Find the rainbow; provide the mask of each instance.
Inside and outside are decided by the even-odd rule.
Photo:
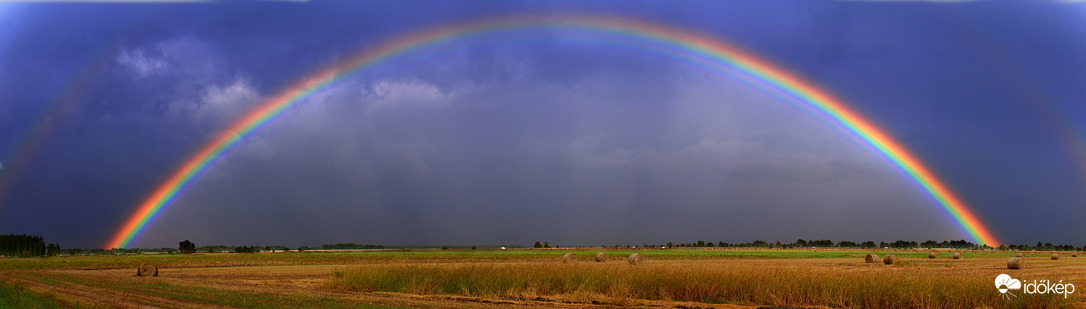
[[[29,166],[31,161],[36,158],[36,154],[41,151],[60,124],[64,123],[63,119],[75,111],[82,100],[86,99],[86,95],[94,90],[96,82],[109,71],[109,65],[115,61],[113,57],[127,41],[140,32],[148,22],[155,21],[158,13],[164,13],[168,12],[161,8],[154,11],[156,13],[132,20],[124,20],[120,21],[126,31],[120,32],[112,39],[104,40],[110,44],[103,44],[96,48],[90,50],[88,54],[95,55],[89,63],[85,63],[80,73],[74,75],[60,91],[41,108],[41,113],[31,119],[38,119],[28,132],[14,144],[14,148],[6,158],[0,157],[4,164],[5,171],[0,174],[0,206],[4,205],[5,199]],[[4,7],[0,3],[0,14],[4,13]]]
[[[997,247],[999,243],[991,232],[956,195],[913,155],[884,132],[824,90],[784,70],[720,40],[699,34],[651,23],[626,19],[594,16],[573,16],[551,17],[542,16],[489,19],[436,28],[407,35],[372,48],[302,79],[264,102],[223,131],[191,156],[148,196],[104,247],[109,248],[124,248],[131,244],[195,178],[240,141],[249,136],[291,107],[331,84],[355,72],[375,66],[397,56],[452,41],[487,34],[526,29],[583,29],[669,47],[674,51],[698,59],[706,59],[734,70],[778,93],[783,94],[824,115],[875,149],[902,171],[932,197],[974,242]]]
[[[55,97],[47,103],[40,116],[35,118],[42,119],[16,143],[11,154],[5,161],[6,173],[0,173],[0,205],[4,205],[4,201],[8,194],[15,185],[17,180],[26,170],[35,156],[44,146],[63,119],[75,109],[79,101],[92,87],[92,82],[98,78],[104,70],[99,66],[87,68]]]

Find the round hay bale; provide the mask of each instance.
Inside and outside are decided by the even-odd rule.
[[[883,259],[884,264],[889,265],[896,264],[897,260],[897,256],[895,255],[886,255]]]
[[[1018,252],[1017,257],[1024,257],[1024,254],[1023,253],[1019,253]]]
[[[628,259],[628,263],[632,265],[638,265],[642,264],[645,260],[644,256],[640,254],[635,253],[630,255]]]
[[[573,253],[567,253],[562,257],[563,263],[573,263],[578,261],[579,259],[577,255]]]
[[[157,266],[150,262],[144,262],[138,266],[137,271],[137,276],[157,276],[158,272]]]
[[[1058,260],[1060,256],[1058,253],[1052,253],[1050,256],[1051,260]]]
[[[598,252],[594,257],[594,260],[597,262],[604,262],[608,260],[608,255],[602,252]]]
[[[1022,257],[1010,257],[1007,263],[1007,268],[1010,269],[1021,269],[1024,258]]]
[[[879,256],[875,254],[872,253],[865,256],[865,262],[868,263],[877,263],[879,259]]]
[[[1076,257],[1079,255],[1077,253],[1073,253],[1072,256],[1072,257]]]
[[[956,259],[960,259],[962,258],[962,254],[959,252],[955,252],[954,254],[953,252],[953,257],[951,258]]]
[[[931,259],[935,259],[937,257],[937,253],[933,251],[929,253],[928,258]]]

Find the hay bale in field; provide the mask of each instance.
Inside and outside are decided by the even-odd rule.
[[[594,260],[597,262],[604,262],[608,260],[608,255],[602,252],[598,252],[594,257]]]
[[[1060,256],[1059,255],[1058,253],[1052,253],[1050,256],[1051,260],[1058,260]]]
[[[879,256],[875,254],[872,253],[865,256],[865,262],[868,263],[877,263],[879,259]]]
[[[1024,254],[1023,253],[1019,253],[1018,252],[1017,257],[1024,257]]]
[[[1021,269],[1024,258],[1022,257],[1012,257],[1008,259],[1007,268],[1009,269]]]
[[[883,260],[884,264],[889,265],[896,264],[897,260],[897,256],[895,255],[886,255]]]
[[[962,255],[960,252],[955,252],[954,254],[953,252],[953,257],[951,258],[956,259],[961,259]]]
[[[158,272],[157,266],[150,262],[144,262],[138,266],[137,271],[137,276],[157,276]]]
[[[937,257],[937,253],[933,251],[929,253],[928,258],[931,259],[935,259]]]
[[[578,261],[579,259],[577,255],[573,253],[567,253],[562,257],[563,263],[573,263]]]
[[[639,254],[635,253],[630,255],[628,259],[628,263],[632,265],[639,265],[643,263],[645,259],[644,255]]]
[[[1073,253],[1072,256],[1072,257],[1076,257],[1079,255],[1077,253]]]

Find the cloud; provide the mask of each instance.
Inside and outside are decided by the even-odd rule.
[[[174,105],[194,104],[185,100],[195,100],[200,103],[196,107],[192,117],[196,120],[201,121],[206,128],[223,128],[227,126],[249,112],[256,104],[263,103],[264,96],[258,93],[247,78],[239,77],[231,81],[225,81],[220,84],[201,85],[198,89],[193,89],[193,94],[181,96],[174,102],[169,103]],[[188,111],[176,111],[174,116],[187,117]]]
[[[737,237],[763,237],[758,226],[784,224],[838,238],[853,230],[820,228],[824,223],[849,219],[844,214],[891,213],[905,223],[938,220],[937,213],[913,187],[871,153],[816,119],[727,77],[703,75],[696,68],[663,80],[647,75],[586,74],[569,80],[538,79],[531,71],[512,79],[482,79],[478,83],[450,84],[443,88],[423,78],[348,78],[295,106],[223,157],[188,188],[146,236],[148,243],[169,241],[170,232],[187,226],[223,243],[260,239],[292,245],[307,244],[307,238],[325,241],[363,241],[343,235],[365,235],[366,241],[389,243],[505,242],[546,236],[542,231],[566,230],[553,241],[588,244],[625,239],[633,241],[702,235],[727,240],[731,238],[710,226],[729,225]],[[207,104],[199,113],[216,113],[238,102],[267,96],[243,80],[209,88]],[[692,226],[680,231],[647,234],[675,225]],[[789,230],[771,237],[808,237]],[[872,227],[862,224],[841,224],[859,230]],[[261,226],[291,226],[272,231]],[[639,219],[647,216],[656,218],[651,224]],[[227,231],[250,230],[254,233],[231,233]]]
[[[405,81],[391,80],[383,80],[373,83],[369,90],[372,100],[371,107],[377,109],[393,108],[397,107],[404,108],[432,107],[441,105],[455,99],[452,93],[445,93],[435,85],[422,81],[413,79]]]
[[[224,60],[229,54],[201,40],[188,36],[175,36],[122,48],[113,55],[118,70],[105,70],[102,78],[92,82],[99,86],[90,87],[83,107],[89,112],[128,113],[146,113],[165,114],[170,111],[188,113],[199,109],[208,101],[209,91],[218,88],[240,85],[239,80],[247,86],[251,84],[246,76],[237,72],[230,62]]]
[[[182,35],[168,38],[122,50],[117,55],[118,63],[126,67],[135,74],[136,79],[146,83],[174,84],[179,83],[186,85],[220,81],[234,77],[234,69],[226,59],[229,53],[203,40],[194,37]],[[149,79],[152,81],[144,81],[140,79]]]
[[[178,234],[192,235],[197,243],[313,245],[317,242],[438,243],[496,243],[540,239],[591,244],[700,238],[744,242],[755,238],[868,237],[885,240],[960,237],[960,233],[923,191],[875,152],[822,117],[727,77],[634,49],[592,43],[592,34],[559,31],[517,32],[462,39],[403,54],[337,82],[291,108],[218,159],[164,213],[139,245],[174,244]],[[944,19],[923,10],[887,10],[879,5],[802,4],[767,7],[756,17],[726,1],[696,8],[572,3],[560,5],[504,2],[470,5],[456,2],[428,3],[357,2],[329,4],[319,2],[305,5],[271,5],[252,15],[253,4],[182,6],[167,12],[156,6],[53,6],[48,11],[25,5],[5,14],[11,39],[0,42],[1,87],[0,140],[13,141],[33,128],[26,119],[80,76],[90,76],[68,117],[61,121],[12,201],[20,213],[3,213],[5,229],[34,232],[31,218],[71,213],[57,240],[77,246],[92,245],[193,152],[257,105],[313,72],[406,33],[484,16],[543,12],[598,12],[647,20],[725,39],[831,92],[910,148],[966,200],[981,206],[1037,203],[1018,191],[997,189],[1007,177],[1056,191],[1037,190],[1056,205],[1073,194],[1075,181],[1032,181],[1060,173],[1014,161],[1058,165],[1060,160],[1030,160],[1020,151],[1005,151],[1009,141],[1031,139],[1028,111],[1007,112],[1001,78],[975,78],[1000,75],[955,23],[977,21],[1000,35],[1026,37],[1051,47],[1019,50],[1024,65],[1053,57],[1032,57],[1037,51],[1078,51],[1062,31],[1044,31],[1023,20],[1065,20],[1047,14],[990,14],[997,11],[961,11],[962,19]],[[1041,223],[1052,214],[1042,209],[1027,215]],[[1075,95],[1055,82],[1044,84],[1069,98]],[[916,222],[935,227],[915,230]]]
[[[133,51],[121,51],[117,58],[118,63],[125,66],[135,74],[137,78],[146,78],[147,76],[160,71],[166,67],[166,63],[163,59],[154,58],[146,56],[143,50],[137,49]]]
[[[948,3],[969,2],[973,2],[986,1],[984,0],[839,0],[837,1],[860,2],[887,2],[885,3],[893,2],[918,2],[939,3]]]
[[[2,2],[49,2],[72,3],[206,3],[221,2],[221,0],[3,0]],[[283,0],[287,2],[291,0]]]

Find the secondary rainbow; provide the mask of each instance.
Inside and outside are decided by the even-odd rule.
[[[191,156],[149,195],[106,244],[105,248],[123,248],[131,244],[184,189],[203,171],[231,148],[294,105],[339,79],[402,54],[438,45],[442,43],[490,33],[526,29],[580,29],[600,32],[671,47],[677,52],[686,53],[698,59],[707,59],[734,69],[779,93],[786,95],[821,113],[874,148],[927,192],[974,242],[997,247],[999,243],[992,233],[956,195],[925,166],[899,143],[826,91],[770,63],[718,39],[683,30],[652,23],[627,19],[593,16],[574,16],[550,17],[544,16],[489,19],[435,28],[402,37],[372,48],[300,80],[264,102],[224,130]]]

